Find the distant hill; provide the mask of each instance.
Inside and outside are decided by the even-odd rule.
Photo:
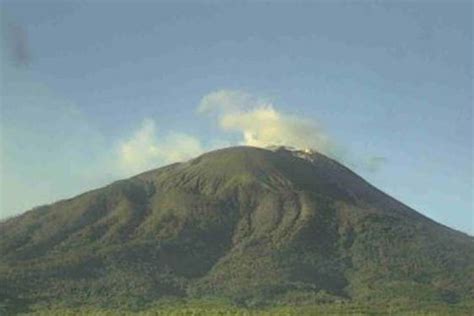
[[[47,306],[87,306],[138,310],[165,298],[221,299],[239,306],[282,306],[359,302],[367,304],[425,306],[433,305],[474,306],[474,238],[432,221],[382,192],[336,161],[315,152],[275,148],[271,150],[248,147],[233,147],[207,153],[188,162],[174,164],[138,175],[54,204],[42,206],[0,223],[0,310],[11,314]]]

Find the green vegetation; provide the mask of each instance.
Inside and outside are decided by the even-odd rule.
[[[206,154],[187,163],[170,165],[54,204],[40,207],[0,224],[0,314],[42,313],[48,315],[86,314],[101,315],[136,313],[144,315],[174,314],[179,315],[217,315],[370,314],[390,313],[467,314],[474,304],[474,238],[435,223],[381,192],[341,165],[319,154],[314,154],[311,161],[299,158],[285,150],[272,151],[246,147],[221,150]]]
[[[306,315],[310,316],[319,315],[379,315],[383,314],[390,315],[424,315],[428,316],[443,315],[471,315],[472,306],[451,306],[444,304],[413,308],[408,306],[398,306],[394,304],[378,305],[367,305],[344,302],[333,304],[324,304],[304,306],[279,306],[260,308],[247,308],[235,306],[225,302],[220,302],[215,300],[189,301],[176,300],[174,301],[164,301],[143,311],[129,311],[121,309],[103,309],[83,307],[81,308],[66,308],[54,307],[39,309],[33,312],[22,314],[24,315],[53,316],[82,315],[108,316],[117,315],[155,316],[164,315],[187,316],[191,315],[196,316],[200,315],[205,316],[219,316],[223,315],[236,316],[269,316]]]

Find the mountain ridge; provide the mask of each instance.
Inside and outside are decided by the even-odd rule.
[[[377,187],[350,169],[339,162],[337,160],[311,149],[300,149],[289,146],[273,145],[264,148],[251,146],[233,146],[225,148],[216,149],[200,155],[187,161],[173,163],[141,172],[135,175],[130,176],[124,179],[116,180],[101,187],[91,189],[71,197],[60,199],[56,201],[36,206],[22,213],[6,218],[0,220],[0,223],[10,220],[23,215],[28,212],[39,210],[57,203],[69,201],[82,196],[124,181],[130,180],[135,178],[139,178],[147,174],[156,172],[165,169],[181,165],[185,166],[202,157],[202,156],[225,150],[243,148],[250,148],[260,150],[266,150],[274,152],[285,152],[294,156],[313,163],[316,158],[322,156],[334,163],[342,167],[353,175],[357,177],[373,189],[399,203],[408,209],[443,227],[471,237],[474,237],[474,236],[466,232],[461,231],[439,222],[422,213],[418,212],[413,208],[401,202],[392,196]]]
[[[471,304],[474,288],[474,238],[431,220],[379,190],[346,167],[320,153],[308,153],[314,161],[296,156],[293,151],[283,148],[270,150],[252,147],[232,147],[209,152],[189,161],[161,167],[49,205],[42,206],[19,216],[0,223],[0,282],[10,290],[0,295],[0,299],[13,302],[26,298],[32,308],[39,303],[115,307],[125,303],[129,308],[138,309],[169,296],[185,298],[215,297],[222,298],[243,306],[309,304],[340,301],[371,302],[403,302],[407,304]],[[28,278],[33,275],[37,279],[30,287],[26,286]],[[11,311],[15,304],[6,303]]]

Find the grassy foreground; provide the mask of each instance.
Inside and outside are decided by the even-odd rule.
[[[245,308],[219,302],[209,301],[192,301],[190,302],[173,302],[161,303],[146,310],[138,311],[133,311],[121,309],[102,309],[83,307],[74,308],[38,306],[36,309],[23,315],[57,316],[80,315],[108,316],[117,315],[135,315],[139,316],[166,315],[170,315],[179,316],[183,315],[196,316],[232,315],[245,316],[251,316],[296,315],[300,316],[309,315],[427,315],[472,315],[473,306],[461,305],[439,305],[411,307],[406,306],[374,305],[370,306],[352,303],[328,304],[301,306],[267,307],[259,308]]]

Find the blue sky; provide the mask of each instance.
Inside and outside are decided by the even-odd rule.
[[[12,216],[36,205],[71,196],[145,169],[188,158],[210,149],[237,144],[263,145],[273,141],[314,147],[342,161],[376,186],[420,212],[446,225],[474,234],[473,201],[473,82],[472,1],[358,2],[246,2],[184,1],[180,2],[92,1],[1,1],[1,164],[0,217]],[[201,110],[207,101],[208,110]]]

